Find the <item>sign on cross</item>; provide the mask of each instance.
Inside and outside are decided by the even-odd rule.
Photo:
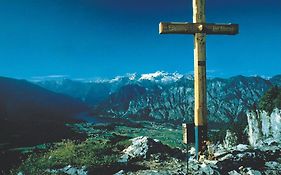
[[[207,135],[207,107],[206,68],[206,34],[232,35],[238,34],[239,30],[238,24],[220,24],[206,23],[205,10],[205,0],[193,0],[193,23],[179,22],[161,22],[159,25],[159,34],[194,34],[194,92],[195,100],[194,113],[195,135],[195,146],[197,158],[198,159],[200,154],[206,149]],[[184,140],[187,141],[187,139]]]

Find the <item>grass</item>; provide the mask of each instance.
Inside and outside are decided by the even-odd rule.
[[[98,125],[93,125],[88,123],[70,124],[67,125],[77,132],[87,133],[88,137],[85,141],[81,141],[65,140],[55,144],[49,149],[44,151],[39,149],[33,153],[17,168],[12,170],[10,174],[16,174],[21,171],[29,175],[34,175],[43,174],[49,175],[51,172],[46,170],[60,169],[70,165],[74,167],[80,168],[84,166],[88,167],[90,169],[96,169],[108,167],[114,167],[120,157],[122,150],[128,147],[131,143],[129,139],[140,136],[147,136],[151,138],[160,140],[163,143],[172,147],[176,147],[185,148],[185,146],[182,142],[182,131],[180,127],[176,128],[166,124],[161,124],[146,122],[134,123],[136,124],[124,123],[114,123]],[[24,151],[27,148],[23,148]]]
[[[185,148],[184,144],[182,144],[182,128],[180,127],[175,127],[171,125],[151,122],[139,122],[134,124],[130,123],[115,123],[100,125],[92,125],[83,123],[81,124],[75,124],[71,126],[74,130],[82,132],[86,132],[89,136],[93,136],[101,138],[109,138],[113,136],[114,135],[120,135],[125,137],[132,138],[140,136],[147,136],[151,138],[159,140],[163,143],[173,148],[177,147],[181,148]]]
[[[51,174],[46,170],[58,169],[70,165],[74,167],[80,167],[84,166],[94,168],[105,167],[109,167],[116,163],[120,156],[120,152],[131,143],[127,140],[123,140],[116,143],[112,144],[110,140],[97,140],[93,138],[89,138],[85,141],[80,143],[76,143],[75,141],[68,140],[58,143],[51,149],[44,153],[34,153],[29,156],[18,169],[11,170],[10,174],[16,174],[20,171],[30,175],[47,174],[45,175]]]
[[[166,126],[162,124],[150,123],[151,124],[146,123],[143,128],[132,128],[125,126],[117,126],[115,132],[117,132],[123,135],[130,137],[147,136],[151,138],[159,140],[164,144],[168,145],[173,148],[179,147],[181,148],[185,148],[184,144],[182,142],[182,132],[181,128],[173,128]]]

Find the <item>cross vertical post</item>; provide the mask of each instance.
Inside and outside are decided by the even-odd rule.
[[[195,142],[196,156],[199,160],[199,155],[206,150],[207,134],[207,94],[206,71],[206,34],[230,35],[234,35],[238,34],[239,30],[239,24],[226,24],[206,23],[205,10],[205,0],[193,0],[193,23],[183,22],[160,22],[159,27],[159,34],[194,34],[194,95],[195,101],[194,110],[195,138]],[[184,143],[187,144],[188,140],[187,135],[189,139],[190,134],[187,129],[187,125],[183,125]]]
[[[194,113],[195,135],[195,146],[197,158],[198,159],[199,152],[204,151],[204,143],[207,139],[207,112],[206,81],[206,33],[195,33],[194,36],[194,94],[195,100]],[[206,23],[205,10],[205,0],[193,0],[193,23]],[[199,29],[203,29],[203,26],[199,26]]]

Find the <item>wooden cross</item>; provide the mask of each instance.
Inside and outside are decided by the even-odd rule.
[[[195,104],[194,113],[195,135],[195,146],[197,158],[198,160],[200,153],[206,150],[207,134],[207,109],[206,76],[206,34],[234,35],[237,34],[239,29],[237,24],[220,24],[206,23],[205,10],[205,0],[193,0],[193,23],[179,22],[161,22],[159,25],[159,34],[194,34],[194,84]]]

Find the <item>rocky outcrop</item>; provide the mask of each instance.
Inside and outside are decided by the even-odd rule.
[[[236,146],[238,143],[238,139],[236,133],[233,132],[229,130],[228,131],[227,129],[225,138],[223,142],[225,148],[230,148]]]
[[[144,175],[151,174],[155,175],[170,174],[186,174],[187,170],[186,169],[186,156],[181,150],[177,149],[173,149],[166,145],[163,145],[160,141],[156,140],[143,136],[131,139],[132,144],[127,148],[123,150],[123,154],[119,160],[119,163],[127,165],[124,169],[116,173],[116,175]]]
[[[123,149],[123,154],[124,153],[119,161],[119,162],[124,163],[126,163],[132,160],[137,160],[146,159],[149,154],[148,155],[149,150],[152,146],[152,145],[157,143],[159,141],[151,139],[147,137],[136,137],[138,138],[131,139],[132,143],[129,147],[124,150]]]
[[[132,144],[124,150],[121,158],[121,162],[126,163],[126,167],[115,174],[118,175],[164,175],[162,174],[170,175],[174,174],[181,175],[179,174],[186,175],[241,175],[252,174],[257,175],[261,174],[268,175],[281,175],[281,144],[271,145],[266,144],[261,148],[253,147],[249,145],[239,144],[232,147],[230,143],[227,148],[224,144],[208,144],[208,152],[200,157],[199,162],[196,158],[193,146],[188,152],[187,160],[185,156],[179,159],[180,155],[184,155],[184,153],[179,152],[164,145],[160,142],[146,137],[138,137],[131,140]],[[132,166],[136,168],[132,172]],[[188,169],[186,169],[186,165],[188,165]],[[212,153],[212,156],[207,155]]]
[[[149,138],[145,136],[139,136],[141,137],[137,137],[130,140],[132,143],[130,146],[122,151],[123,153],[119,161],[121,163],[126,163],[134,161],[150,159],[153,154],[171,155],[176,158],[183,158],[184,154],[178,149],[173,149],[168,146],[163,144],[158,140]]]
[[[272,147],[271,145],[264,145],[263,149],[255,148],[248,145],[244,145],[240,144],[234,147],[226,148],[222,145],[218,144],[219,145],[209,145],[214,151],[212,159],[202,158],[198,162],[195,158],[195,154],[191,154],[188,162],[188,174],[195,175],[223,175],[227,174],[232,175],[257,174],[274,175],[280,175],[281,173],[280,164],[281,166],[281,158],[280,160],[281,153],[280,149],[281,145],[276,146]]]
[[[230,131],[226,131],[226,136],[223,144],[208,144],[208,148],[204,155],[201,155],[198,162],[195,158],[194,148],[189,150],[190,157],[188,161],[188,174],[200,175],[205,174],[209,175],[214,174],[219,175],[223,175],[227,174],[232,175],[244,175],[248,174],[259,175],[281,175],[281,136],[280,138],[281,130],[281,110],[275,109],[270,115],[266,112],[257,110],[256,111],[248,112],[248,127],[247,131],[249,136],[249,145],[238,144],[236,134]]]
[[[60,174],[75,175],[88,175],[88,172],[86,166],[84,166],[81,168],[77,168],[70,165],[67,166],[63,168],[54,170],[55,169],[51,170],[47,170],[47,172],[54,174]]]
[[[248,125],[248,131],[249,141],[250,145],[255,146],[261,146],[266,142],[277,142],[281,143],[281,110],[279,109],[275,109],[270,115],[268,112],[256,110],[257,111],[252,111],[247,113]]]

